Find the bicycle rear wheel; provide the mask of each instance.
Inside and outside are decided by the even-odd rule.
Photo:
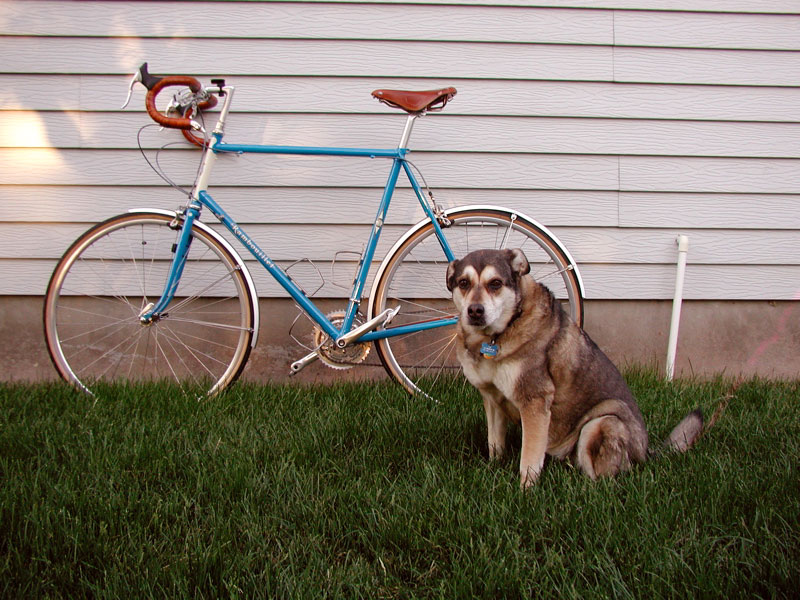
[[[56,266],[47,289],[44,311],[45,338],[51,358],[60,375],[79,389],[94,395],[95,386],[102,382],[167,380],[177,382],[185,389],[213,395],[234,381],[242,371],[250,352],[257,320],[257,308],[249,279],[238,258],[221,238],[198,226],[193,227],[190,250],[175,298],[157,320],[145,325],[138,318],[148,305],[160,298],[170,267],[180,227],[173,224],[173,214],[154,212],[139,212],[116,216],[90,229],[74,242]]]
[[[575,263],[563,246],[543,227],[515,212],[493,207],[470,207],[448,211],[447,215],[452,224],[442,231],[457,259],[476,249],[496,248],[521,248],[531,264],[531,276],[548,287],[561,300],[566,313],[581,326],[583,322],[583,303],[582,286]],[[446,272],[448,263],[432,224],[429,222],[412,230],[395,245],[379,269],[370,300],[369,317],[389,308],[401,307],[390,328],[437,320],[454,319],[457,315],[446,285]],[[450,325],[413,333],[380,339],[375,342],[377,353],[389,374],[411,393],[435,397],[435,386],[443,381],[449,385],[461,372],[455,351],[455,325]]]

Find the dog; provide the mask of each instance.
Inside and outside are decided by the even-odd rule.
[[[506,450],[506,432],[509,421],[521,422],[522,444],[519,468],[522,488],[526,488],[536,481],[542,471],[546,454],[558,459],[568,459],[592,479],[617,475],[648,457],[648,435],[643,418],[633,395],[615,366],[589,337],[563,310],[560,303],[546,287],[529,276],[530,265],[520,249],[502,250],[478,250],[448,264],[446,283],[458,312],[456,353],[466,377],[481,393],[486,414],[490,460],[502,457]],[[692,445],[703,430],[703,414],[698,410],[691,413],[672,431],[665,445],[683,452]]]

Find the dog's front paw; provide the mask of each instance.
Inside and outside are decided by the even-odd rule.
[[[522,490],[526,490],[536,483],[538,479],[541,469],[535,469],[531,466],[525,470],[520,472],[521,477],[520,482],[520,486]]]
[[[543,452],[541,455],[532,457],[532,460],[526,460],[522,459],[520,463],[520,467],[521,487],[523,490],[527,489],[537,481],[543,469],[545,460],[545,455]]]
[[[505,446],[502,444],[488,444],[489,454],[490,460],[498,460],[502,459],[505,455]]]

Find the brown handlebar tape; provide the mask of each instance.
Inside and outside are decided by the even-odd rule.
[[[169,117],[158,111],[155,102],[156,97],[164,88],[172,86],[185,86],[190,88],[195,93],[202,91],[202,86],[196,78],[189,76],[166,76],[153,86],[146,95],[145,104],[148,113],[153,120],[165,127],[187,130],[192,128],[190,117]],[[216,105],[217,100],[214,96],[210,96],[207,100],[198,104],[198,109],[204,109],[211,108]]]

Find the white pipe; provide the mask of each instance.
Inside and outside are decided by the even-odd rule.
[[[688,248],[688,237],[684,235],[679,235],[676,240],[678,247],[678,257],[677,268],[673,306],[667,351],[666,374],[667,380],[672,380],[674,375],[679,325],[683,292],[683,287]]]

